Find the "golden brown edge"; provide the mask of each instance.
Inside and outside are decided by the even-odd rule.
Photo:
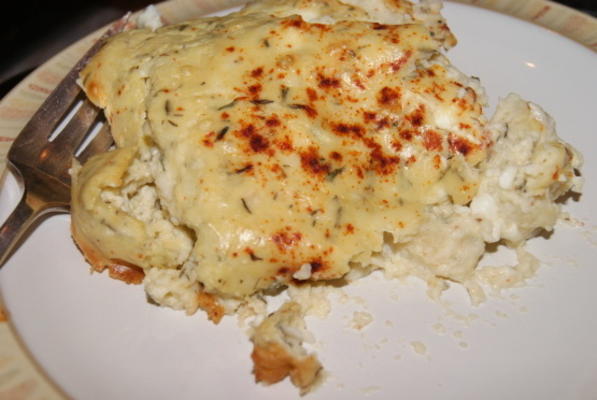
[[[71,235],[75,243],[91,267],[93,271],[102,272],[107,268],[109,277],[113,279],[120,280],[128,284],[141,284],[145,275],[144,270],[140,267],[122,260],[112,259],[107,258],[82,234],[77,229],[75,223],[71,222]],[[208,319],[217,325],[221,320],[225,313],[224,307],[219,304],[215,296],[205,292],[198,292],[198,305],[202,310],[206,312]]]
[[[112,260],[107,258],[82,234],[78,231],[73,218],[71,221],[71,235],[74,242],[94,271],[102,272],[107,268],[111,278],[120,280],[128,284],[140,284],[144,277],[143,269],[135,265],[119,260]]]

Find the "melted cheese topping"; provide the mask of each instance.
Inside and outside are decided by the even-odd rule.
[[[160,197],[159,205],[179,227],[193,231],[196,238],[192,252],[195,278],[209,291],[238,298],[289,280],[305,265],[310,265],[308,278],[315,280],[340,278],[349,271],[352,262],[366,263],[373,253],[381,250],[385,231],[399,241],[416,233],[425,206],[451,198],[460,203],[469,201],[475,193],[475,175],[462,173],[484,158],[481,106],[474,91],[459,80],[438,52],[441,45],[423,24],[386,25],[360,21],[340,21],[330,24],[308,23],[299,15],[280,17],[249,12],[221,19],[209,19],[168,27],[157,31],[139,30],[124,33],[110,43],[83,73],[83,82],[92,99],[105,107],[117,144],[124,149],[157,149],[160,157],[153,180]],[[119,258],[144,267],[147,252],[121,237],[122,245],[109,248]]]
[[[580,190],[580,154],[557,137],[552,119],[539,107],[511,94],[501,101],[491,122],[483,117],[484,94],[477,79],[469,78],[454,68],[441,52],[456,43],[439,12],[439,1],[369,0],[261,0],[228,17],[197,20],[152,31],[140,29],[122,33],[110,41],[82,72],[82,83],[90,99],[105,110],[117,147],[74,168],[72,200],[73,237],[93,266],[131,283],[142,279],[148,296],[159,304],[192,314],[201,307],[216,324],[225,313],[256,314],[252,332],[254,373],[257,382],[274,383],[288,376],[304,395],[322,378],[320,362],[302,346],[308,336],[302,320],[304,313],[327,313],[329,304],[321,297],[324,286],[307,283],[341,278],[350,281],[379,268],[390,277],[416,276],[427,281],[430,295],[437,298],[450,282],[461,282],[476,304],[484,299],[483,287],[512,287],[533,275],[539,262],[523,248],[525,241],[541,230],[552,230],[561,210],[556,200],[570,190]],[[519,265],[477,268],[488,244],[499,242],[516,249]],[[266,295],[286,285],[293,300],[266,317]],[[358,329],[370,322],[371,316],[354,314]],[[417,352],[425,352],[419,343],[412,343]]]
[[[228,17],[204,19],[158,29],[128,31],[111,40],[81,74],[88,97],[105,109],[118,149],[92,160],[75,181],[73,196],[73,223],[87,242],[109,262],[120,260],[145,268],[180,268],[186,287],[199,282],[201,290],[223,297],[240,298],[296,280],[329,280],[344,277],[354,265],[368,265],[390,236],[391,243],[406,243],[420,231],[433,204],[469,204],[479,187],[479,169],[491,144],[482,113],[483,95],[475,82],[454,69],[439,51],[454,42],[443,22],[406,2],[382,3],[400,14],[399,25],[372,22],[375,6],[366,10],[333,1],[304,1],[291,7],[290,2],[258,3]]]

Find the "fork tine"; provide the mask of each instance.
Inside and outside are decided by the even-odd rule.
[[[16,174],[24,185],[25,189],[17,206],[0,229],[0,268],[36,220],[46,213],[53,211],[66,212],[70,203],[70,177],[68,172],[74,155],[72,151],[93,127],[99,112],[84,103],[65,127],[66,132],[60,132],[56,139],[50,142],[49,137],[59,122],[63,120],[82,91],[77,84],[78,74],[88,61],[103,45],[106,39],[126,27],[130,13],[112,25],[106,32],[79,61],[44,102],[13,142],[8,154],[8,165]],[[94,149],[100,148],[96,143]]]
[[[36,113],[26,125],[20,133],[18,138],[22,145],[11,147],[10,152],[12,156],[19,158],[21,150],[29,153],[34,149],[40,150],[46,143],[39,139],[39,130],[47,130],[48,136],[66,114],[73,104],[80,92],[80,88],[76,85],[76,81],[79,70],[74,70],[70,72],[56,88],[52,96],[49,96]]]
[[[58,85],[47,99],[42,104],[38,110],[24,127],[11,147],[8,155],[10,159],[28,158],[33,153],[38,153],[47,144],[40,139],[40,132],[47,132],[48,136],[65,116],[76,100],[81,90],[77,83],[78,77],[80,72],[90,59],[103,45],[106,39],[115,33],[121,31],[128,22],[129,14],[128,14],[120,20],[113,24],[76,64]]]
[[[58,151],[65,152],[73,152],[86,136],[100,112],[98,108],[92,104],[89,100],[85,99],[79,109],[72,118],[54,140],[51,145],[53,147]]]
[[[110,148],[113,143],[113,139],[110,132],[110,128],[108,124],[104,123],[101,129],[97,133],[97,134],[87,146],[83,150],[76,158],[82,163],[85,163],[92,155],[100,153],[105,151]]]
[[[39,154],[37,161],[38,168],[42,170],[47,174],[54,175],[66,183],[70,182],[70,177],[68,170],[70,167],[74,151],[84,138],[91,131],[94,122],[98,117],[100,111],[87,100],[85,100],[79,109],[55,139],[44,147]]]
[[[85,148],[77,157],[80,163],[85,163],[92,155],[100,153],[105,151],[109,149],[112,145],[114,141],[110,132],[110,127],[106,122],[104,124],[97,134]]]

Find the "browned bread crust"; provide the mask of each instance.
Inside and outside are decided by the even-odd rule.
[[[143,269],[140,267],[125,261],[116,259],[108,259],[82,235],[78,231],[75,224],[71,224],[71,234],[75,243],[86,259],[94,271],[101,272],[108,268],[108,273],[111,278],[123,281],[128,284],[141,284],[145,275]],[[225,314],[225,309],[217,300],[215,296],[209,293],[203,292],[198,292],[198,307],[205,311],[208,317],[213,323],[218,324]]]
[[[311,390],[321,381],[322,373],[322,366],[316,356],[307,353],[303,346],[303,335],[308,334],[305,329],[303,310],[298,303],[291,301],[281,306],[278,310],[272,313],[256,327],[251,339],[255,347],[251,355],[254,365],[253,371],[256,381],[268,384],[273,384],[289,377],[292,383],[304,394]]]
[[[80,234],[77,230],[76,226],[73,222],[71,225],[71,234],[74,241],[86,259],[96,272],[103,272],[107,267],[110,278],[117,279],[125,282],[128,284],[140,284],[144,277],[143,269],[137,266],[121,260],[112,260],[105,257],[93,244],[89,242],[85,236]]]
[[[224,308],[220,305],[214,295],[204,292],[200,292],[198,295],[198,306],[206,312],[208,317],[213,323],[218,324],[222,318],[224,316],[225,312]]]
[[[321,365],[315,356],[309,355],[303,358],[298,358],[292,355],[280,344],[273,342],[269,342],[264,345],[255,345],[251,355],[254,365],[253,371],[256,381],[268,384],[273,384],[278,382],[289,376],[293,384],[303,390],[309,388],[316,380],[321,369]]]

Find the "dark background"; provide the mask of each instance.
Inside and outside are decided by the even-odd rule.
[[[72,43],[121,16],[128,11],[134,11],[157,1],[137,0],[17,0],[11,2],[10,12],[6,8],[0,20],[1,39],[0,47],[0,99],[17,83],[36,67]],[[591,14],[597,17],[597,0],[562,0],[558,2]]]

